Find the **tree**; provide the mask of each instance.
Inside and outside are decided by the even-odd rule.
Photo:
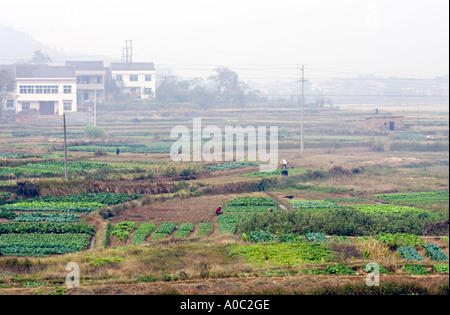
[[[30,60],[29,61],[30,64],[41,65],[45,65],[53,61],[52,60],[48,55],[47,55],[43,53],[39,50],[38,50],[34,52],[34,55],[32,59]]]
[[[15,90],[15,80],[13,76],[8,71],[4,70],[0,70],[0,118],[2,115],[2,113],[5,102],[9,94]]]

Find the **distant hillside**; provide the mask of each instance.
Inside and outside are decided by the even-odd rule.
[[[118,61],[104,56],[82,56],[78,57],[74,54],[70,54],[59,52],[44,44],[36,40],[29,34],[0,25],[0,64],[11,64],[28,61],[32,58],[35,51],[39,50],[50,57],[53,61],[52,65],[60,64],[60,65],[64,64],[66,60],[71,60],[75,61],[80,60],[103,60],[106,64],[112,61]]]
[[[30,60],[33,56],[34,51],[39,50],[48,55],[52,57],[60,54],[56,52],[49,47],[41,43],[34,39],[31,35],[0,25],[0,64],[11,64],[17,62],[21,62]]]

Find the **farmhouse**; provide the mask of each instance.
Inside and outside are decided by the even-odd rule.
[[[119,87],[121,94],[140,99],[149,99],[155,97],[155,90],[156,86],[155,81],[155,68],[153,62],[129,62],[127,63],[111,63],[110,68],[112,79],[116,82]]]
[[[77,84],[77,99],[80,104],[86,102],[92,102],[97,101],[101,102],[105,100],[105,82],[107,78],[106,69],[102,61],[66,61],[65,65],[75,68]]]
[[[16,92],[10,94],[6,101],[6,109],[14,109],[16,113],[33,110],[37,111],[40,115],[61,115],[65,112],[75,112],[77,109],[76,88],[76,79],[74,67],[58,66],[36,65],[14,65],[13,67],[16,84]]]
[[[366,118],[366,128],[369,129],[380,129],[393,131],[394,130],[404,128],[404,117],[402,116],[374,116]]]

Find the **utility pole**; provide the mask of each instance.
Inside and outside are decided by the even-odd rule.
[[[96,119],[97,119],[96,115],[97,99],[97,93],[95,88],[94,90],[94,120],[93,125],[96,126]]]
[[[300,153],[303,154],[304,150],[304,81],[305,83],[304,74],[304,66],[303,64],[301,69],[302,73],[302,80],[301,78],[302,86],[301,105],[301,146]]]
[[[68,175],[67,158],[67,150],[66,133],[66,123],[65,112],[63,115],[64,134],[64,145],[65,169],[65,179],[68,180]]]

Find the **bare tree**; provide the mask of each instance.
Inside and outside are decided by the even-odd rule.
[[[14,78],[8,71],[4,70],[0,70],[0,118],[2,115],[3,108],[9,94],[15,90],[15,80]]]

